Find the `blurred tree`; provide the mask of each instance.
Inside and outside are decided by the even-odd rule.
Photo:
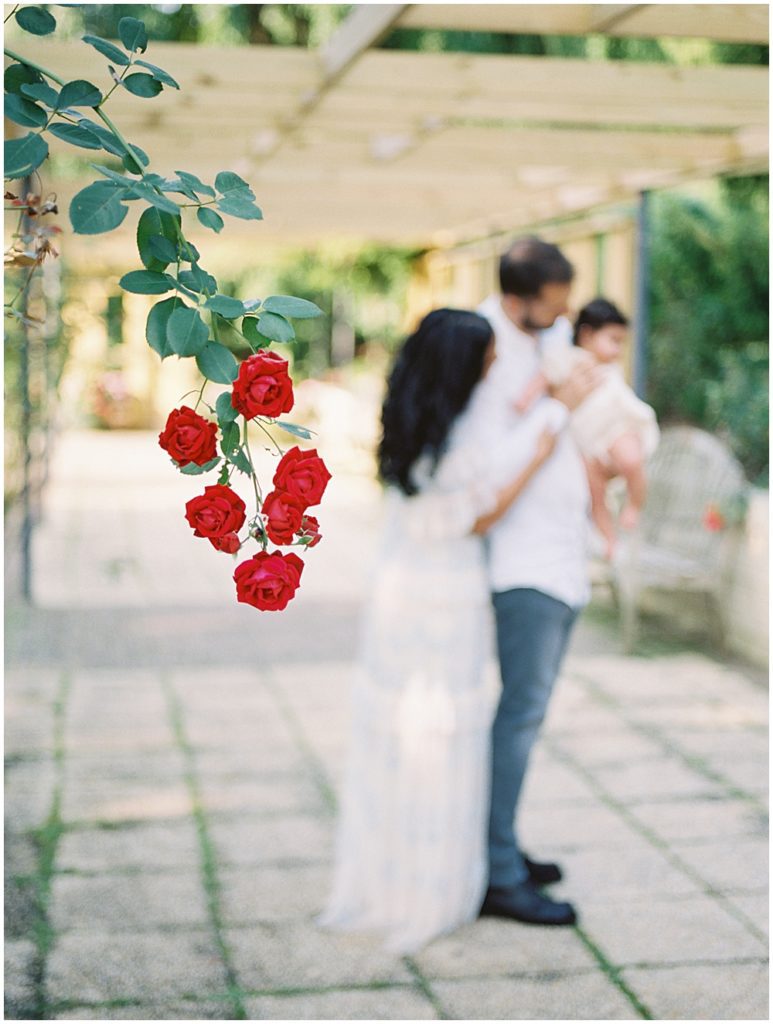
[[[752,479],[765,482],[768,462],[768,202],[767,177],[728,179],[718,188],[716,201],[710,202],[671,193],[657,194],[653,204],[651,283],[651,317],[649,398],[662,420],[688,421],[725,435]]]

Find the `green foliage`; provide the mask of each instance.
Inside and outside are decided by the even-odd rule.
[[[90,235],[112,231],[124,221],[131,201],[143,204],[136,235],[137,251],[144,268],[124,273],[119,283],[124,290],[142,295],[162,295],[173,290],[197,303],[194,309],[176,297],[161,300],[150,310],[146,326],[147,344],[162,357],[194,358],[205,379],[227,384],[235,379],[239,365],[231,350],[218,340],[218,329],[232,323],[234,336],[261,348],[271,341],[289,342],[295,335],[287,316],[314,317],[322,312],[313,303],[287,295],[273,296],[267,307],[256,301],[247,305],[220,290],[216,279],[200,266],[198,250],[185,238],[181,204],[169,198],[168,192],[183,195],[200,223],[218,232],[225,226],[219,212],[242,219],[259,220],[262,215],[249,184],[232,170],[219,171],[212,186],[187,171],[176,171],[173,179],[148,170],[149,158],[139,147],[130,145],[103,110],[118,85],[141,98],[154,98],[167,87],[179,89],[178,83],[164,70],[138,56],[148,48],[148,32],[143,21],[129,14],[120,17],[113,27],[123,47],[89,31],[82,39],[100,56],[108,61],[116,85],[105,95],[83,78],[63,83],[54,73],[16,61],[4,74],[6,115],[24,126],[39,129],[5,143],[5,175],[12,180],[35,171],[49,153],[43,133],[48,131],[61,141],[80,148],[102,149],[121,159],[127,174],[95,162],[92,167],[102,177],[81,190],[73,199],[68,213],[75,233]],[[21,26],[38,35],[57,24],[51,15],[37,7],[17,12]],[[91,107],[102,124],[78,115],[76,107]],[[62,86],[58,92],[47,84],[46,78]],[[37,101],[49,106],[50,117]]]
[[[768,455],[767,343],[760,340],[768,338],[768,292],[767,181],[753,185],[724,185],[722,198],[712,204],[668,193],[658,195],[654,200],[651,263],[651,324],[648,397],[662,420],[691,422],[725,435],[752,479],[760,478],[766,468]]]
[[[31,34],[38,35],[46,35],[52,33],[56,27],[56,22],[53,16],[41,7],[26,7],[17,11],[15,15],[16,20],[20,27]]]

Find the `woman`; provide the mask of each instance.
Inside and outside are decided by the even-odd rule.
[[[509,508],[552,451],[555,441],[538,402],[514,437],[503,438],[495,453],[480,451],[465,438],[465,410],[495,357],[493,334],[486,320],[471,312],[440,308],[427,316],[401,349],[390,377],[382,414],[383,436],[378,452],[380,474],[387,487],[386,526],[365,628],[352,701],[352,733],[342,797],[333,892],[319,923],[333,928],[380,930],[393,952],[412,953],[432,938],[477,916],[486,882],[485,832],[488,802],[490,708],[484,684],[484,667],[489,650],[489,600],[481,535]]]

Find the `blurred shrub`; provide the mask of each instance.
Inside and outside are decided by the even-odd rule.
[[[768,206],[767,179],[752,179],[736,186],[729,182],[711,203],[666,193],[656,196],[653,205],[649,382],[648,398],[663,421],[687,421],[724,435],[752,481],[766,484],[768,459],[768,343],[768,300]]]

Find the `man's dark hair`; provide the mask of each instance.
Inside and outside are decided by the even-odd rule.
[[[625,315],[611,302],[601,297],[597,297],[589,302],[580,310],[574,326],[573,343],[578,346],[582,326],[588,326],[594,331],[608,324],[615,324],[627,326],[629,322]]]
[[[502,293],[524,298],[536,297],[543,285],[550,283],[570,283],[574,276],[574,270],[571,264],[556,246],[533,236],[517,239],[501,257],[499,268],[500,286]]]

